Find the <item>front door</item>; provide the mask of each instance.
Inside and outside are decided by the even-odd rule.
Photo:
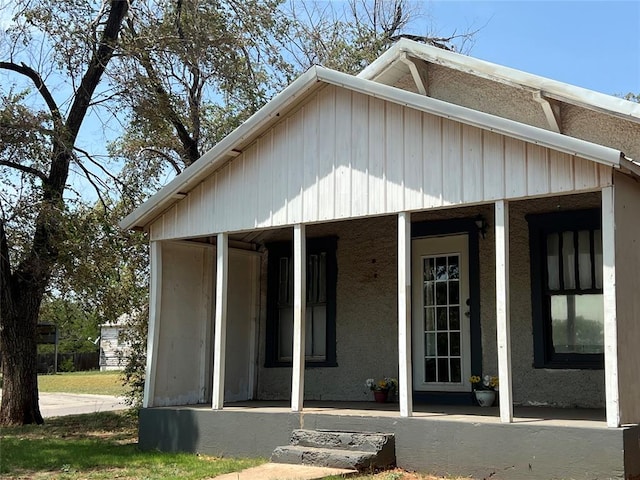
[[[413,364],[413,388],[417,391],[470,391],[468,379],[471,374],[470,347],[469,282],[469,243],[467,234],[421,238],[412,240],[412,306]]]

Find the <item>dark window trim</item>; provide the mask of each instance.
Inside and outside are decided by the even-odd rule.
[[[411,235],[412,239],[437,236],[461,234],[468,234],[469,262],[469,293],[471,349],[471,368],[472,374],[480,375],[482,371],[482,345],[481,322],[480,287],[479,233],[478,227],[476,223],[477,217],[456,219],[416,222],[411,224]],[[419,401],[432,401],[436,398],[440,399],[458,397],[471,399],[470,392],[444,392],[441,396],[434,395],[439,392],[424,392],[414,391],[414,398]],[[452,396],[448,394],[456,393]]]
[[[532,316],[532,325],[534,345],[534,368],[563,369],[604,369],[604,354],[554,353],[550,321],[546,312],[550,309],[548,298],[545,294],[545,280],[547,276],[546,265],[546,241],[543,241],[547,234],[571,230],[592,230],[601,229],[601,209],[587,209],[581,210],[534,214],[524,216],[529,225]],[[558,294],[587,293],[601,293],[600,289],[568,289],[556,291]]]
[[[324,367],[337,367],[336,350],[336,299],[337,277],[337,237],[306,238],[306,256],[323,251],[326,252],[327,296],[326,349],[326,360],[322,361],[305,360],[305,368]],[[292,241],[270,243],[266,245],[268,252],[267,281],[267,319],[265,367],[291,367],[293,363],[278,360],[278,303],[279,258],[285,256],[292,257]]]

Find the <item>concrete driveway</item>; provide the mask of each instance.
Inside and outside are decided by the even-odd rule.
[[[128,408],[123,399],[119,397],[104,395],[57,393],[46,393],[42,392],[38,394],[41,413],[45,418],[105,411],[110,411],[123,410]],[[2,390],[0,390],[0,398],[2,394]]]
[[[58,393],[43,393],[39,393],[40,409],[44,418],[106,411],[124,410],[128,408],[123,399],[119,397],[104,395],[78,394]]]

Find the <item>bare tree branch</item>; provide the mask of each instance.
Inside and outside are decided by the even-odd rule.
[[[101,171],[118,184],[123,185],[123,182],[116,176],[109,171],[102,163],[95,159],[90,153],[85,150],[75,146],[74,150],[82,154],[88,160],[93,164],[98,167]],[[79,159],[76,160],[79,162]]]
[[[154,92],[161,103],[164,111],[167,112],[167,118],[175,130],[186,155],[183,159],[187,166],[195,162],[200,156],[198,146],[183,123],[171,102],[170,95],[163,86],[157,73],[149,54],[145,51],[141,51],[138,59],[147,74],[148,79]],[[137,33],[131,21],[129,21],[129,28],[132,36],[137,38]]]
[[[77,161],[76,164],[84,173],[86,178],[93,187],[102,205],[105,210],[107,209],[107,204],[104,199],[102,195],[102,190],[96,183],[94,180],[95,179],[102,183],[102,188],[106,186],[99,177],[91,172],[79,161]]]
[[[45,182],[47,180],[47,176],[42,172],[32,167],[9,161],[5,160],[0,160],[0,165],[2,165],[36,176]]]
[[[176,174],[179,174],[183,171],[171,156],[157,149],[150,147],[145,147],[140,150],[139,155],[141,155],[147,151],[163,157],[167,162],[171,164],[176,172]]]
[[[39,73],[23,63],[19,65],[12,62],[0,62],[0,69],[10,70],[25,76],[32,80],[49,109],[55,121],[62,124],[63,120],[60,113],[59,108],[54,98],[42,79]]]

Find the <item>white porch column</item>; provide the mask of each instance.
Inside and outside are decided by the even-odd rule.
[[[615,231],[614,186],[609,186],[602,189],[602,221],[603,287],[604,322],[604,353],[605,375],[605,392],[607,427],[620,427],[619,386],[618,375],[617,325],[616,308],[615,242]]]
[[[212,408],[218,410],[223,409],[224,397],[225,373],[226,345],[227,303],[228,275],[228,233],[220,233],[217,235],[216,250],[217,255],[216,278],[216,295],[215,316],[214,339],[214,358],[213,383]]]
[[[398,286],[398,338],[399,390],[400,415],[405,418],[413,415],[412,397],[411,352],[411,220],[410,212],[400,212],[398,216],[398,276],[397,280]]]
[[[305,347],[306,280],[306,234],[305,225],[297,223],[294,227],[293,255],[294,265],[293,271],[294,281],[294,314],[293,347],[292,389],[291,400],[291,410],[295,412],[299,412],[303,410],[304,388]]]
[[[143,408],[153,407],[155,393],[156,363],[156,353],[158,348],[159,338],[159,325],[161,310],[162,270],[162,244],[157,241],[152,241],[150,244],[150,287],[149,310],[149,318],[147,347],[146,368],[143,401]]]
[[[511,360],[510,325],[509,284],[509,207],[507,202],[500,200],[495,203],[495,238],[496,260],[496,308],[498,364],[500,416],[502,423],[511,423],[513,419]]]

